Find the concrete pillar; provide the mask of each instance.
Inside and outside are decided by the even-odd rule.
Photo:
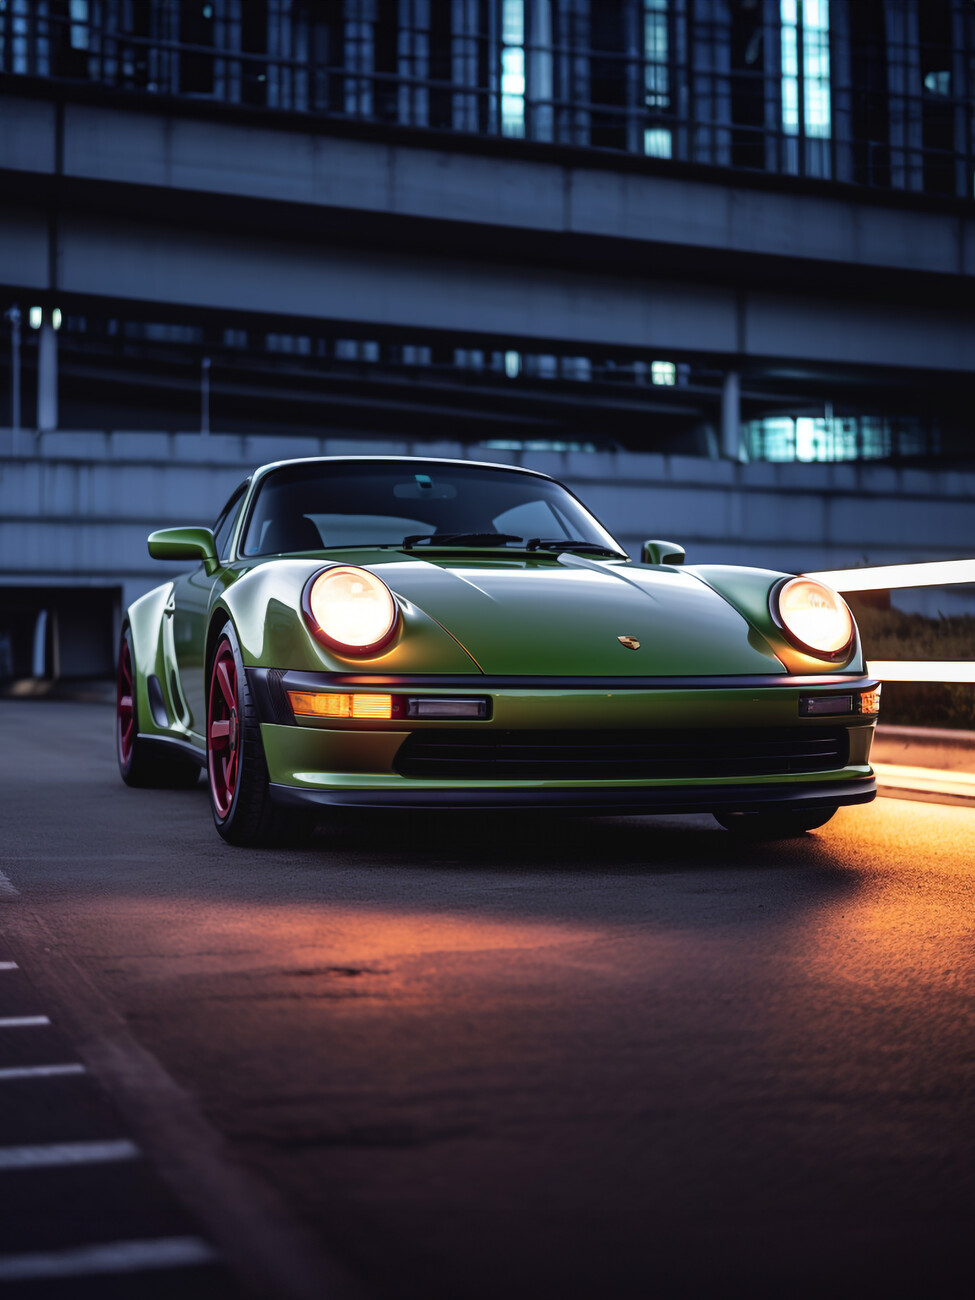
[[[58,426],[58,379],[57,334],[51,319],[47,317],[41,326],[39,335],[38,350],[37,427],[39,432],[55,430]]]
[[[737,371],[729,370],[724,376],[721,401],[721,452],[723,457],[737,461],[740,457],[740,379]]]
[[[201,361],[201,434],[206,435],[210,434],[210,372],[211,362],[209,357],[203,357]]]

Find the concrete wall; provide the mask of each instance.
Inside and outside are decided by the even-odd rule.
[[[259,464],[295,456],[376,453],[443,456],[517,463],[552,474],[572,487],[636,557],[643,538],[662,537],[685,545],[689,562],[731,562],[798,571],[853,565],[968,557],[975,555],[975,472],[904,470],[872,465],[757,464],[633,453],[522,453],[481,451],[450,443],[394,442],[379,444],[313,438],[299,439],[156,433],[86,433],[18,434],[16,455],[10,430],[0,431],[0,586],[121,586],[125,604],[181,567],[152,562],[145,551],[148,531],[165,525],[211,523],[234,486]],[[946,612],[975,608],[975,595],[961,589],[943,589],[914,599],[913,605]]]
[[[956,205],[919,207],[905,195],[793,191],[745,177],[684,175],[646,159],[572,157],[522,144],[446,138],[436,145],[349,138],[320,131],[314,122],[268,124],[193,116],[202,106],[127,108],[0,95],[0,282],[34,298],[138,304],[175,312],[260,313],[400,331],[445,331],[565,348],[605,347],[707,352],[721,357],[971,373],[975,354],[971,285],[975,272],[975,220]]]

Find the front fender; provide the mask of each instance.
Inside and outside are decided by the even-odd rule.
[[[859,634],[854,621],[855,635],[851,657],[844,662],[836,663],[822,660],[801,652],[787,640],[772,618],[769,605],[769,594],[776,583],[792,575],[770,570],[732,566],[704,565],[685,570],[707,584],[746,618],[752,627],[768,644],[790,673],[807,674],[834,670],[846,673],[856,673],[865,671]]]
[[[391,643],[380,652],[367,656],[344,656],[318,642],[309,629],[301,611],[302,592],[309,579],[324,567],[322,561],[278,559],[250,568],[217,596],[211,613],[210,626],[227,617],[234,622],[245,666],[314,671],[416,673],[469,673],[479,671],[479,665],[439,623],[409,601],[393,593],[399,610],[399,625]]]

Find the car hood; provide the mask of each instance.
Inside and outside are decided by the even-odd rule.
[[[676,568],[648,568],[595,561],[565,553],[558,557],[519,559],[410,560],[372,566],[399,597],[414,604],[443,626],[468,652],[485,674],[563,676],[663,676],[767,674],[787,671],[762,636],[731,605],[701,580]],[[625,647],[618,638],[626,636],[640,642],[637,650]]]

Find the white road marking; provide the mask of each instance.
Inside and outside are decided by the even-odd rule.
[[[0,870],[0,895],[18,896],[19,892],[6,875]]]
[[[213,1248],[199,1237],[180,1237],[100,1243],[72,1249],[16,1255],[0,1256],[0,1282],[124,1273],[166,1268],[190,1267],[215,1263],[219,1258]]]
[[[139,1149],[130,1140],[120,1139],[104,1141],[89,1141],[10,1147],[0,1147],[0,1171],[20,1170],[36,1168],[111,1162],[137,1158],[140,1154]]]
[[[0,1082],[18,1079],[51,1077],[82,1074],[86,1073],[85,1066],[79,1063],[29,1066],[0,1068]]]
[[[17,1028],[21,1027],[49,1025],[51,1023],[49,1017],[42,1015],[12,1017],[0,1018],[0,1028]]]
[[[13,970],[18,969],[17,963],[12,961],[0,961],[0,971]]]

